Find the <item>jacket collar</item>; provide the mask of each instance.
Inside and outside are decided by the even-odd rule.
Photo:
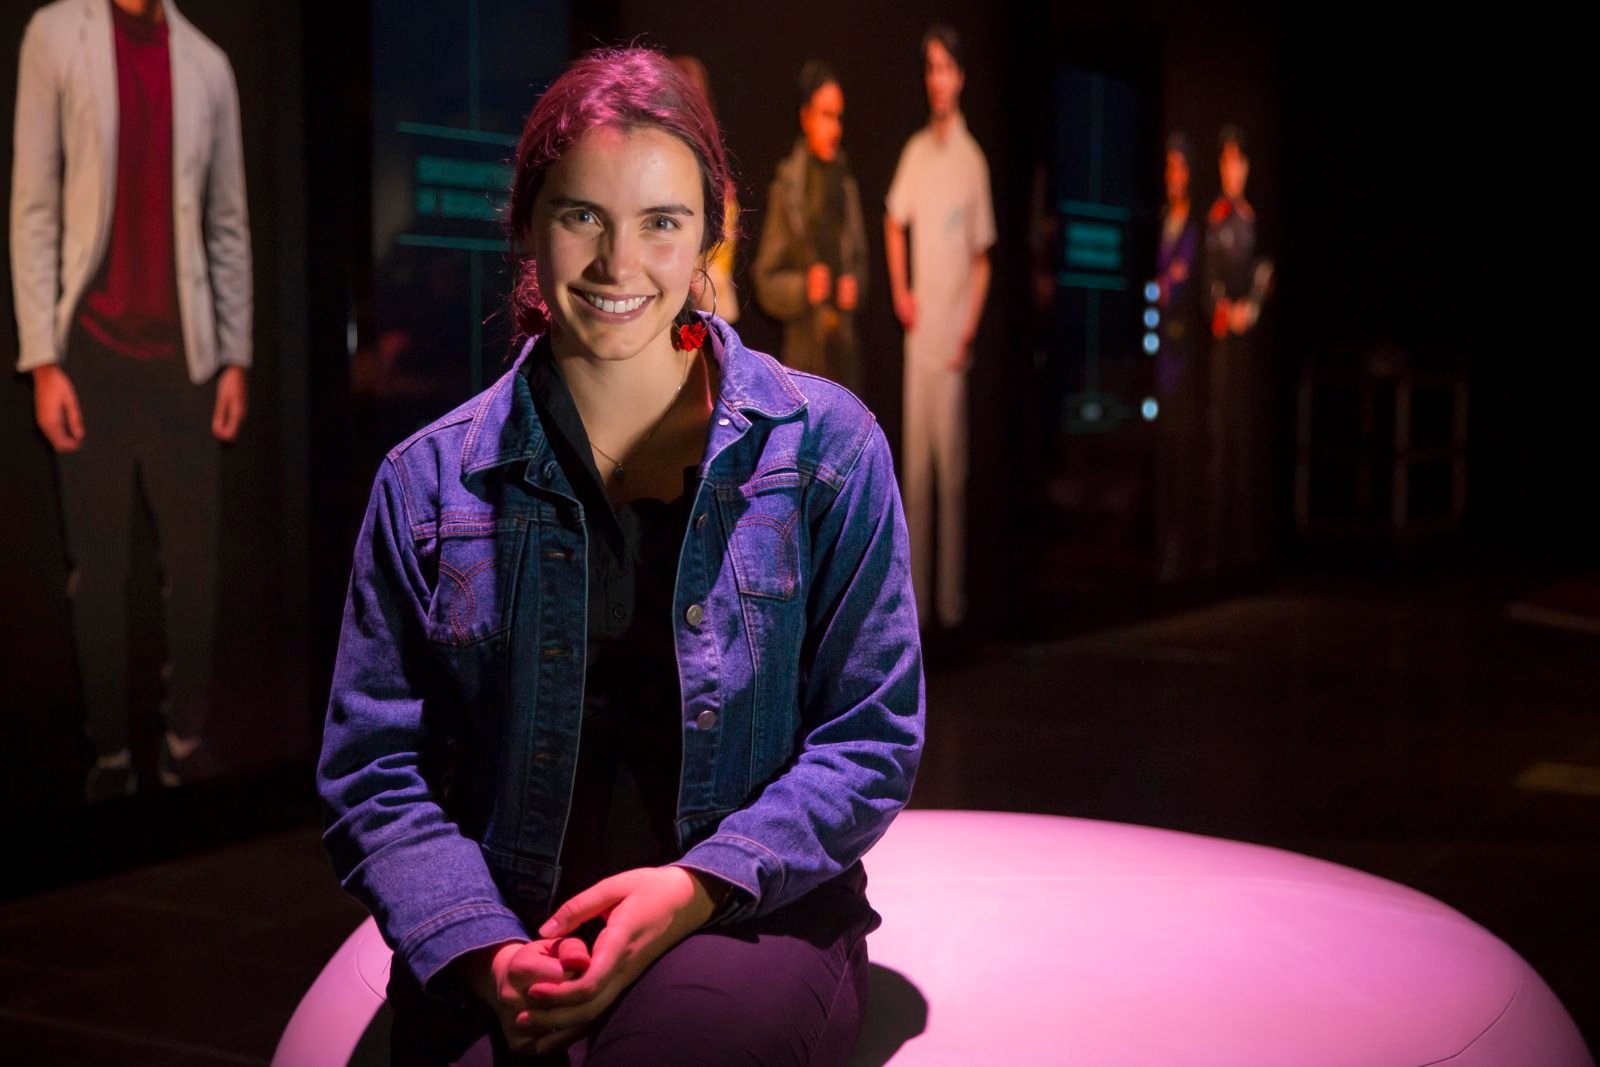
[[[779,163],[777,169],[778,174],[785,180],[792,183],[803,181],[805,158],[808,151],[804,137],[802,134],[795,141],[790,151]]]
[[[780,161],[776,168],[776,174],[779,179],[795,187],[797,191],[803,192],[806,178],[806,169],[810,152],[805,136],[801,134],[797,138],[789,153]],[[851,174],[847,154],[844,148],[840,147],[834,162],[847,176]]]
[[[476,401],[462,451],[462,479],[490,468],[536,460],[546,447],[546,437],[535,410],[530,387],[524,370],[538,339],[526,341],[511,369]],[[720,385],[717,407],[741,417],[752,416],[772,420],[788,419],[805,408],[807,401],[784,367],[769,355],[746,348],[730,325],[717,316],[701,314],[709,329],[709,353],[720,363]]]
[[[704,315],[714,338],[709,351],[720,362],[721,380],[719,392],[720,403],[731,411],[755,415],[772,420],[786,419],[803,410],[807,402],[785,367],[768,354],[748,349],[731,326],[719,317]]]

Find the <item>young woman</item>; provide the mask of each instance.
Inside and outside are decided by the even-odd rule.
[[[872,913],[859,860],[908,799],[922,741],[922,676],[905,529],[886,440],[870,414],[848,391],[745,348],[725,321],[694,311],[694,286],[719,239],[730,175],[706,101],[663,56],[636,49],[593,53],[574,64],[538,101],[518,145],[510,209],[512,237],[530,254],[514,298],[519,323],[532,337],[511,370],[487,391],[392,450],[379,473],[356,550],[318,778],[331,818],[326,840],[344,885],[370,909],[395,953],[390,989],[396,1063],[448,1063],[487,1031],[503,1061],[575,1047],[586,1064],[708,1062],[831,1063],[846,1057],[859,1024]]]

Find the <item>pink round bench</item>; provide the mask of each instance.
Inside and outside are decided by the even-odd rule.
[[[1508,946],[1451,908],[1423,894],[1352,869],[1269,848],[1136,826],[1040,815],[920,810],[903,813],[867,859],[871,899],[885,921],[871,937],[872,999],[854,1061],[865,1065],[1058,1064],[1116,1067],[1183,1064],[1223,1067],[1422,1067],[1593,1067],[1593,1060],[1570,1017],[1540,977]],[[339,949],[302,1001],[281,1038],[273,1063],[279,1067],[344,1067],[377,1062],[389,953],[369,919]]]

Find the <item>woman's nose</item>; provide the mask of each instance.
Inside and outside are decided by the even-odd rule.
[[[626,232],[612,231],[600,245],[600,254],[594,265],[604,281],[619,282],[632,277],[638,272],[640,259],[640,242],[636,236]]]

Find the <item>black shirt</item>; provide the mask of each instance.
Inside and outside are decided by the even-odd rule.
[[[611,507],[583,423],[546,340],[542,338],[525,364],[534,403],[555,454],[585,511],[588,532],[588,613],[584,711],[573,799],[562,847],[558,898],[565,899],[611,874],[636,867],[661,865],[679,857],[675,825],[682,754],[681,700],[671,614],[678,560],[694,495],[696,467],[684,468],[683,491],[676,500],[639,499]]]

